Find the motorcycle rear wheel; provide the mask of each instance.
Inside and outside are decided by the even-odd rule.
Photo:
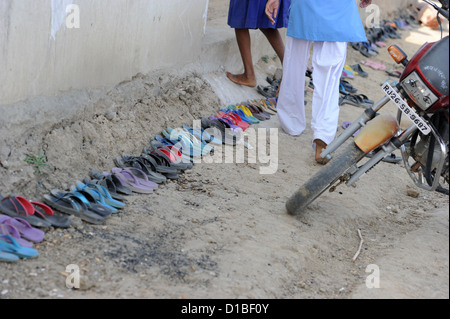
[[[342,176],[347,173],[347,171],[360,161],[366,154],[356,146],[353,142],[346,146],[342,153],[334,158],[305,183],[297,192],[293,194],[286,204],[286,209],[290,215],[299,215],[302,211],[335,183]]]

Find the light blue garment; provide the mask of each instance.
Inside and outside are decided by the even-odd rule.
[[[348,42],[363,42],[367,40],[363,24],[359,12],[356,0],[292,0],[289,22],[287,33],[288,36],[295,38],[313,41]]]

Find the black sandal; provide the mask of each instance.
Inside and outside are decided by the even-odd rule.
[[[359,107],[365,108],[369,108],[373,106],[374,102],[371,100],[365,95],[361,94],[357,95],[351,94],[345,94],[344,96],[340,98],[339,103],[340,107],[341,106],[345,104],[348,104]]]
[[[119,179],[114,175],[108,174],[104,174],[99,171],[93,170],[91,170],[90,175],[93,179],[93,180],[97,180],[99,184],[105,187],[110,191],[111,195],[120,193],[121,194],[126,195],[130,195],[133,193],[130,189],[123,185]]]
[[[276,97],[276,92],[277,94],[278,87],[272,85],[270,86],[264,86],[258,85],[257,89],[259,93],[268,98]]]

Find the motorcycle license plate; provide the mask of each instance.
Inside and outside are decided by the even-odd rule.
[[[382,89],[387,96],[391,99],[404,114],[404,115],[408,117],[425,136],[431,133],[431,129],[429,125],[408,105],[398,93],[389,83],[382,84]]]

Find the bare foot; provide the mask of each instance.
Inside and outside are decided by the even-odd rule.
[[[327,144],[321,140],[319,139],[315,139],[314,142],[316,146],[316,148],[315,159],[318,164],[324,165],[328,163],[328,160],[324,158],[321,157],[321,154],[323,151],[327,146]]]
[[[280,91],[281,87],[281,81],[276,92],[275,97],[277,97],[278,99]]]
[[[255,79],[248,79],[246,75],[245,74],[235,75],[232,74],[228,72],[226,74],[229,79],[233,82],[239,85],[242,85],[250,87],[256,87],[257,85],[257,83]]]

